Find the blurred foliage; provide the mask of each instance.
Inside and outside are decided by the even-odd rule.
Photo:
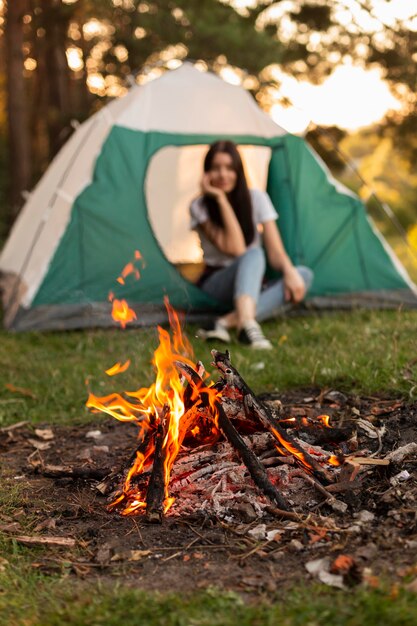
[[[377,124],[348,134],[335,127],[323,128],[316,127],[307,133],[306,138],[323,159],[333,174],[350,189],[358,194],[367,207],[368,214],[406,268],[413,280],[417,282],[417,236],[411,234],[416,230],[417,218],[417,166],[399,144],[395,143],[395,138],[386,134],[384,126]]]
[[[397,206],[407,222],[414,221],[410,209],[415,200],[412,188],[415,179],[411,166],[417,154],[417,74],[414,67],[417,50],[416,18],[405,19],[393,18],[390,23],[384,22],[377,10],[377,5],[390,4],[381,0],[361,0],[350,5],[344,0],[325,3],[321,0],[260,0],[247,4],[233,0],[59,0],[27,0],[27,13],[23,19],[25,76],[33,141],[34,183],[71,132],[71,117],[82,121],[105,103],[107,98],[125,94],[132,74],[140,82],[187,58],[200,61],[202,65],[218,73],[233,66],[245,89],[249,89],[267,111],[277,96],[277,66],[292,76],[320,84],[340,63],[351,62],[367,67],[378,65],[393,91],[405,105],[401,110],[390,114],[377,131],[382,141],[373,153],[368,161],[361,155],[361,166],[375,188],[387,194],[386,201]],[[334,128],[327,131],[332,141],[313,130],[307,138],[336,174],[343,170],[343,162],[330,146],[331,141],[341,144],[346,140],[341,130]],[[0,60],[0,136],[5,124],[4,68]],[[0,47],[3,42],[4,24],[0,24]],[[61,58],[60,64],[53,64],[55,58]],[[370,146],[368,136],[363,144]]]
[[[342,173],[345,170],[346,164],[345,160],[338,150],[337,147],[347,134],[347,132],[335,126],[325,128],[315,127],[308,130],[305,137],[308,142],[320,156],[324,161],[332,172],[337,175]]]

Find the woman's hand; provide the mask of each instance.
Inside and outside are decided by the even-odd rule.
[[[304,298],[306,294],[306,289],[305,284],[301,276],[295,267],[291,265],[291,266],[287,268],[283,275],[284,289],[284,295],[285,301],[290,302],[297,303],[301,302]]]
[[[211,184],[210,173],[206,171],[203,175],[201,182],[201,190],[203,195],[206,194],[212,196],[218,200],[225,196],[224,192],[222,189],[215,187]]]

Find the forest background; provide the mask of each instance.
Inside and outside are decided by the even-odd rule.
[[[408,234],[408,243],[417,248],[417,94],[417,15],[401,12],[401,0],[221,0],[0,0],[0,247],[17,216],[27,195],[76,126],[114,97],[122,96],[133,82],[141,83],[154,78],[188,58],[249,90],[262,108],[268,112],[278,103],[287,107],[291,104],[280,90],[283,74],[319,85],[339,66],[347,63],[364,69],[377,68],[400,104],[374,125],[349,133],[335,126],[320,127],[310,124],[306,136],[337,177],[361,195],[377,224],[415,278],[417,264],[399,231]],[[396,226],[387,218],[388,206],[394,211]]]

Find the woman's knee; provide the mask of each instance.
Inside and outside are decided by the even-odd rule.
[[[248,264],[252,267],[259,268],[264,273],[266,266],[266,262],[264,250],[258,246],[247,249],[244,254],[240,258],[240,263]]]

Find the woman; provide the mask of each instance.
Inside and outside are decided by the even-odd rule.
[[[264,335],[258,322],[273,317],[284,302],[298,303],[302,301],[312,281],[312,272],[306,267],[294,267],[284,248],[276,223],[277,214],[268,195],[262,191],[248,188],[241,158],[234,142],[222,140],[212,144],[205,158],[203,176],[201,184],[202,195],[191,203],[191,226],[199,233],[206,268],[198,284],[207,293],[231,308],[229,313],[215,320],[212,328],[198,331],[199,336],[206,339],[217,339],[228,343],[230,339],[229,329],[237,327],[239,341],[259,349],[269,349],[273,346]],[[269,263],[274,269],[282,272],[282,279],[263,285],[266,264],[262,241],[264,245]]]

